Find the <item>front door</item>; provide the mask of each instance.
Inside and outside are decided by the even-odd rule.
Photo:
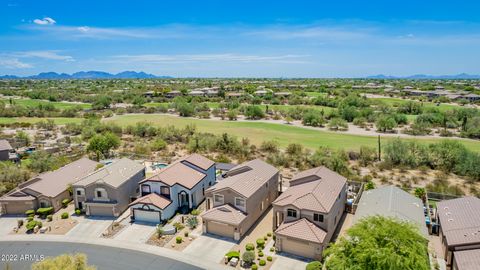
[[[179,195],[179,205],[180,207],[187,206],[187,208],[189,204],[188,199],[188,194],[184,192],[181,192]]]
[[[83,210],[83,202],[78,202],[78,208],[81,210]]]

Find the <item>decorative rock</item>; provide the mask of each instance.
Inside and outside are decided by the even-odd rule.
[[[172,243],[171,246],[174,247],[175,247],[175,244]]]
[[[190,242],[191,241],[194,239],[191,237],[188,238]]]

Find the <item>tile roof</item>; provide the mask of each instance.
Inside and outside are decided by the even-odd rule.
[[[149,194],[137,199],[133,202],[128,205],[130,206],[138,204],[146,204],[155,206],[162,210],[169,206],[172,202],[172,201],[162,196],[155,193],[151,193]]]
[[[306,219],[307,218],[303,218],[298,220],[289,222],[284,222],[279,226],[275,232],[276,235],[284,236],[316,243],[323,243],[327,234],[324,230],[314,224]]]
[[[308,177],[308,178],[317,179],[328,179],[332,181],[347,181],[347,179],[339,174],[323,166],[319,166],[321,167],[318,167],[303,171],[298,173],[289,181],[291,187],[292,186],[297,184],[297,182],[303,182],[299,180],[303,180]]]
[[[10,144],[7,140],[0,140],[0,151],[11,150],[13,149]]]
[[[480,270],[480,249],[472,249],[474,250],[455,251],[453,256],[456,263],[457,267],[458,270]]]
[[[87,186],[93,183],[104,183],[116,188],[120,186],[127,181],[133,176],[143,170],[144,170],[145,166],[135,161],[131,160],[127,158],[123,158],[103,167],[83,178],[74,184],[76,186]]]
[[[300,209],[304,209],[314,211],[326,213],[330,212],[331,209],[341,193],[346,183],[346,179],[336,173],[332,172],[334,174],[328,173],[328,175],[309,182],[295,185],[289,188],[278,197],[273,203],[274,205],[283,206],[292,205]],[[301,175],[305,175],[302,171]]]
[[[55,197],[66,190],[67,186],[76,182],[82,178],[95,171],[96,168],[99,163],[93,161],[86,158],[82,158],[56,170],[51,172],[47,172],[39,175],[34,178],[40,180],[33,182],[33,183],[22,188],[23,191],[28,193],[28,189],[32,190],[48,197]]]
[[[252,195],[275,175],[279,172],[275,167],[259,159],[255,159],[241,164],[233,168],[225,174],[226,177],[208,190],[214,192],[214,191],[226,188],[230,188],[243,196],[248,198]]]
[[[442,231],[446,238],[448,246],[468,244],[480,243],[480,199],[475,197],[464,197],[455,199],[442,201],[437,204],[438,217],[441,225]]]
[[[205,221],[205,219],[230,224],[235,226],[240,225],[247,216],[244,213],[228,204],[226,204],[221,206],[215,207],[201,214],[201,216]]]
[[[204,170],[208,170],[209,168],[215,164],[215,162],[201,155],[194,153],[180,160],[182,161],[182,160],[192,164]]]
[[[150,181],[157,182],[162,182],[170,186],[177,184],[181,185],[189,189],[193,188],[197,184],[207,175],[194,169],[180,162],[176,162],[168,166],[163,169],[157,174],[153,176],[142,181],[142,183]]]
[[[421,233],[425,236],[428,236],[426,225],[422,200],[395,186],[384,186],[372,190],[364,191],[360,200],[354,217],[354,221],[357,222],[365,217],[377,215],[396,218],[416,224]]]

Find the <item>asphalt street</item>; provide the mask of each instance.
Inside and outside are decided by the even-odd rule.
[[[178,261],[152,254],[125,249],[96,245],[76,243],[42,242],[26,242],[17,241],[13,242],[0,242],[0,269],[6,269],[7,262],[11,267],[10,269],[17,270],[30,269],[31,264],[41,257],[55,256],[67,253],[83,253],[87,255],[88,259],[88,264],[96,266],[98,270],[109,269],[117,270],[148,269],[175,270],[196,270],[201,268]]]

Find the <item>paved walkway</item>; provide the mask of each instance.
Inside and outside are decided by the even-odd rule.
[[[252,225],[251,229],[246,233],[244,237],[241,241],[235,248],[240,250],[244,252],[246,244],[251,243],[255,245],[258,238],[262,238],[267,235],[268,232],[272,232],[273,224],[273,208],[270,207],[267,211],[256,223]],[[270,239],[265,242],[268,242],[271,238]]]

